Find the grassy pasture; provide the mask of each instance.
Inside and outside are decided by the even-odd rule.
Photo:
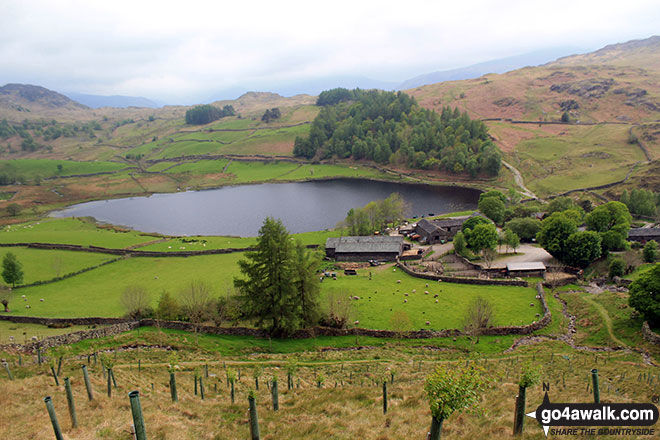
[[[410,323],[404,330],[424,329],[462,328],[465,314],[470,302],[480,295],[493,304],[495,325],[516,325],[527,324],[537,319],[534,314],[541,313],[540,301],[535,300],[535,289],[519,287],[483,286],[433,282],[409,276],[399,270],[394,271],[391,265],[376,268],[360,269],[357,276],[347,276],[339,274],[337,280],[325,279],[322,284],[322,291],[326,293],[332,291],[341,292],[343,297],[360,296],[360,300],[352,300],[355,318],[360,321],[359,327],[383,329],[392,328],[392,318],[397,311],[405,311]],[[369,271],[373,278],[369,280]],[[434,298],[435,293],[440,296]],[[534,307],[529,306],[534,302]]]
[[[116,171],[128,167],[128,165],[124,163],[101,161],[94,161],[86,162],[63,160],[39,159],[12,159],[0,161],[0,172],[12,172],[19,176],[31,179],[38,177],[42,178],[80,174],[85,174],[112,171]],[[58,165],[62,165],[62,171],[59,171]]]
[[[0,229],[0,243],[21,243],[32,242],[66,244],[75,244],[85,246],[91,245],[112,248],[122,248],[155,240],[154,237],[141,235],[141,233],[135,231],[119,232],[113,229],[96,227],[95,223],[76,218],[46,218],[38,221],[24,224],[6,226]]]
[[[0,249],[0,255],[3,257],[9,252],[13,253],[21,264],[24,273],[23,284],[29,284],[38,281],[43,281],[47,280],[81,270],[85,268],[95,266],[103,262],[115,258],[112,255],[69,251],[35,249],[20,247],[4,247]]]
[[[32,337],[35,336],[39,339],[46,337],[69,333],[88,329],[88,326],[74,326],[63,328],[50,328],[46,326],[37,324],[14,323],[12,322],[0,320],[0,344],[4,344],[13,342],[20,343],[29,342]],[[13,340],[9,339],[13,336]]]

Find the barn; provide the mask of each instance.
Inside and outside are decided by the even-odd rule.
[[[630,228],[628,236],[628,240],[633,241],[639,242],[643,244],[654,239],[656,242],[660,242],[660,228]]]
[[[546,270],[546,266],[541,262],[520,262],[518,263],[508,263],[506,266],[507,271],[507,275],[512,277],[535,276],[543,276]]]
[[[421,238],[420,241],[429,244],[433,244],[449,239],[450,235],[448,231],[436,225],[435,222],[431,222],[425,219],[421,219],[416,225],[415,228],[415,232],[420,235]]]
[[[402,236],[346,236],[348,237],[328,238],[326,242],[326,256],[334,259],[338,261],[365,261],[374,260],[395,261],[409,245],[405,244]]]

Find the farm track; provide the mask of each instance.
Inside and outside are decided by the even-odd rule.
[[[635,352],[640,354],[644,363],[651,366],[658,366],[653,359],[649,352],[640,348],[631,348],[610,333],[611,339],[620,345],[616,347],[580,346],[575,343],[574,336],[576,333],[576,316],[568,312],[568,303],[560,297],[558,293],[554,293],[554,297],[562,304],[562,313],[568,320],[568,326],[565,334],[553,335],[535,335],[523,337],[515,341],[510,348],[504,351],[504,353],[510,353],[522,346],[532,345],[546,341],[558,341],[563,342],[575,350],[580,351],[597,353],[600,352]],[[604,311],[609,319],[609,315],[605,309]],[[611,327],[608,327],[608,332],[611,332]],[[611,326],[611,318],[608,324]]]

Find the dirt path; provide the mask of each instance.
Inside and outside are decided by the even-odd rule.
[[[520,172],[514,167],[506,161],[502,160],[502,164],[511,171],[514,176],[515,183],[520,187],[522,191],[521,191],[523,195],[530,198],[537,199],[536,195],[524,185],[524,181]]]
[[[594,307],[601,316],[606,326],[609,335],[612,340],[619,345],[623,347],[629,347],[614,335],[611,317],[605,308],[600,304],[595,301],[591,298],[587,297],[583,297],[583,299]]]

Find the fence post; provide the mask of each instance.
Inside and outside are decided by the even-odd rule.
[[[170,386],[171,396],[172,402],[177,402],[178,398],[176,386],[176,381],[174,372],[170,372]]]
[[[251,440],[260,440],[260,436],[257,411],[255,399],[253,395],[250,395],[248,398],[249,404],[250,422]]]
[[[82,367],[84,378],[84,380],[89,400],[92,401],[93,399],[93,393],[86,364],[82,366]]]
[[[199,388],[201,399],[202,400],[204,400],[204,391],[203,378],[200,376],[198,380],[199,380]]]
[[[70,381],[68,377],[65,377],[64,380],[68,406],[69,411],[73,428],[76,428],[78,426],[76,413]]]
[[[139,395],[139,391],[133,391],[129,393],[129,396],[136,437],[137,440],[147,440],[146,432],[140,401]]]
[[[388,401],[387,400],[387,382],[385,379],[383,382],[383,414],[387,414]]]
[[[279,401],[278,386],[278,382],[276,378],[274,378],[272,384],[272,396],[273,410],[278,412],[279,408]]]
[[[112,392],[112,381],[111,370],[109,367],[107,370],[107,394],[110,399]]]
[[[54,408],[51,397],[47,395],[44,399],[45,404],[51,420],[52,425],[54,430],[55,436],[57,440],[63,440],[63,438]]]
[[[3,362],[3,364],[8,375],[9,380],[14,380],[13,376],[10,369],[9,365],[7,362]]]
[[[591,370],[592,374],[593,390],[594,399],[594,403],[599,404],[600,402],[599,385],[598,372],[599,371],[595,368]]]
[[[525,415],[524,413],[526,404],[526,388],[519,385],[519,391],[516,402],[514,421],[514,426],[513,435],[521,435],[524,427],[524,423]]]

